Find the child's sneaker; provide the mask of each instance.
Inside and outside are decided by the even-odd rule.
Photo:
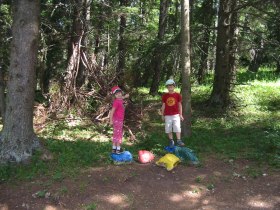
[[[173,148],[175,144],[173,140],[169,140],[169,147],[172,148]]]
[[[113,154],[116,153],[116,149],[112,149],[112,152]]]
[[[115,153],[118,154],[120,154],[124,152],[125,151],[121,148],[119,149],[117,149]]]
[[[177,140],[177,145],[181,147],[185,146],[184,142],[181,140]]]

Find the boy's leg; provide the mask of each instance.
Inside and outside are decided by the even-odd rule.
[[[181,132],[176,132],[176,137],[177,139],[181,139]]]
[[[170,141],[171,140],[173,139],[173,133],[171,132],[172,133],[168,133],[168,137]]]
[[[172,116],[165,116],[165,133],[167,133],[169,140],[169,145],[170,147],[174,147],[173,135],[172,130]]]
[[[177,142],[178,146],[185,146],[185,145],[181,139],[181,120],[179,115],[175,115],[173,119],[173,130],[176,134]]]
[[[173,133],[171,132],[172,133],[168,133],[169,143],[169,147],[172,147],[170,148],[174,147],[175,144],[173,138]]]
[[[176,132],[177,141],[177,145],[180,146],[185,146],[184,142],[181,140],[181,132]]]

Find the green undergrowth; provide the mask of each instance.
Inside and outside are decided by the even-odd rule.
[[[226,159],[248,159],[278,170],[280,166],[280,81],[279,76],[265,69],[259,75],[241,71],[237,76],[237,85],[232,95],[235,104],[234,108],[223,110],[205,106],[211,92],[211,85],[193,85],[192,90],[192,137],[184,139],[186,146],[194,150],[199,159],[207,159],[208,156]],[[70,121],[60,120],[47,123],[45,128],[38,134],[44,146],[53,157],[48,161],[40,159],[42,152],[37,152],[33,157],[30,164],[0,166],[0,182],[7,181],[11,179],[26,180],[31,180],[37,177],[46,176],[53,182],[60,181],[67,177],[76,177],[80,171],[90,167],[112,164],[110,158],[112,129],[109,125],[95,123],[77,118]],[[160,106],[160,96],[149,96],[147,88],[142,88],[138,90],[141,96],[133,98],[134,103],[142,103],[143,107],[152,107],[145,111],[141,129],[136,133],[137,139],[134,143],[128,142],[128,134],[126,133],[124,139],[124,147],[132,153],[136,160],[139,149],[150,150],[159,157],[167,153],[164,149],[168,142],[164,129],[164,125],[158,113]],[[164,86],[159,91],[164,92]]]

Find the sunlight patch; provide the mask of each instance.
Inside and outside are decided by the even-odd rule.
[[[9,205],[5,204],[0,203],[0,209],[3,210],[9,210],[8,206]]]
[[[184,199],[182,195],[178,194],[173,194],[175,195],[170,196],[170,200],[174,202],[179,202],[183,200]]]
[[[273,207],[272,204],[269,203],[261,200],[261,198],[253,197],[255,198],[251,198],[248,202],[249,205],[253,207],[262,208],[271,208]]]
[[[192,203],[197,203],[198,201],[197,199],[201,197],[201,193],[198,186],[192,185],[191,186],[190,185],[191,189],[192,190],[189,190],[185,191],[180,194],[172,194],[174,195],[170,196],[170,200],[174,202],[178,202],[182,201],[186,199],[185,197],[189,198],[189,200],[190,198]]]
[[[196,198],[200,198],[201,197],[201,193],[198,189],[197,187],[195,188],[191,189],[193,190],[186,191],[184,192],[184,196],[188,197],[189,198],[194,198],[192,199]]]
[[[96,142],[108,142],[109,140],[107,136],[105,135],[100,134],[96,136],[89,140]]]
[[[130,206],[128,204],[128,199],[126,195],[122,194],[113,194],[115,195],[104,196],[104,200],[112,204],[117,205],[118,205],[123,208],[126,207]]]
[[[205,205],[207,205],[211,202],[207,199],[206,199],[201,202]]]
[[[46,210],[57,210],[57,208],[53,206],[49,205],[48,205],[43,209]]]

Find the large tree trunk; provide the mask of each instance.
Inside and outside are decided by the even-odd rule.
[[[125,37],[126,23],[126,16],[125,14],[121,14],[120,17],[120,24],[119,33],[118,52],[118,63],[116,71],[116,75],[118,83],[122,88],[124,84],[124,73],[126,58],[126,52],[127,50]],[[128,4],[128,0],[120,0],[120,6],[127,6]]]
[[[0,24],[0,41],[1,45],[0,54],[0,118],[2,118],[2,122],[3,124],[5,113],[5,83],[4,78],[7,71],[7,65],[9,62],[9,52],[10,40],[9,42],[7,36],[9,33],[9,29],[8,25],[10,25],[10,22],[5,22],[7,21],[6,12],[0,10],[0,15],[1,19]],[[2,5],[7,5],[9,9],[10,7],[10,2],[6,1],[0,1],[0,7],[2,7]]]
[[[261,40],[260,43],[255,44],[259,47],[250,50],[251,61],[250,64],[248,68],[249,71],[254,72],[258,72],[260,66],[261,66],[263,58],[263,50],[264,52],[263,45],[263,40]]]
[[[234,76],[231,71],[230,64],[230,54],[233,52],[230,52],[231,48],[230,43],[233,38],[233,34],[231,32],[231,27],[233,23],[233,10],[236,4],[236,0],[220,0],[218,18],[218,31],[217,36],[216,57],[216,61],[214,81],[213,88],[210,98],[209,103],[211,105],[217,106],[226,107],[231,103],[230,94],[233,76]]]
[[[5,91],[4,78],[4,73],[2,68],[0,65],[0,117],[2,117],[2,121],[4,122],[4,119],[3,121],[5,114],[5,93],[4,95]]]
[[[276,73],[278,73],[279,75],[280,71],[280,61],[278,59],[276,62]]]
[[[12,1],[13,11],[13,26],[12,28],[13,38],[11,46],[11,57],[9,71],[9,75],[7,87],[7,103],[4,127],[0,139],[0,163],[15,162],[20,162],[29,158],[32,154],[33,150],[39,146],[39,142],[33,129],[33,107],[35,91],[36,77],[36,72],[35,68],[36,64],[38,46],[39,22],[39,11],[40,1],[36,0],[22,0],[18,1]]]
[[[161,45],[155,49],[154,55],[152,59],[153,76],[151,85],[150,90],[150,94],[155,95],[158,91],[159,84],[161,76],[161,63],[162,65],[161,56],[161,49],[160,47]],[[167,17],[169,5],[169,0],[161,0],[160,3],[160,12],[159,23],[158,40],[160,43],[162,42],[164,37],[167,24]]]
[[[236,70],[237,60],[239,59],[235,58],[238,56],[238,39],[239,31],[237,26],[238,24],[238,18],[237,11],[233,11],[235,9],[238,2],[238,0],[237,0],[233,2],[232,7],[233,14],[232,12],[232,18],[230,30],[230,38],[231,36],[229,47],[229,72],[231,80],[230,81],[230,89],[235,84],[236,80]]]
[[[75,86],[80,87],[83,85],[86,79],[86,69],[84,63],[82,62],[82,58],[85,52],[85,55],[87,51],[88,37],[88,33],[89,25],[88,27],[90,16],[90,5],[91,1],[89,0],[74,0],[73,5],[74,3],[74,10],[73,19],[72,32],[71,43],[69,47],[69,54],[68,61],[69,59],[69,62],[75,53],[76,58],[74,58],[76,61],[75,65],[76,65],[75,71],[76,79]],[[78,53],[74,52],[75,47],[79,48],[78,49]]]
[[[201,45],[200,62],[197,75],[198,83],[201,84],[203,83],[207,70],[207,64],[208,54],[210,46],[210,42],[209,44],[210,39],[211,29],[210,29],[213,24],[213,22],[215,11],[213,8],[213,1],[215,0],[206,0],[205,2],[204,0],[202,7],[204,7],[202,11],[204,11],[204,14],[202,14],[204,18],[202,23],[204,26],[205,27],[202,40]]]
[[[191,88],[190,77],[191,71],[190,50],[190,30],[189,23],[190,13],[189,4],[189,0],[182,0],[181,3],[181,22],[182,26],[181,33],[181,38],[182,70],[182,91],[181,89],[182,97],[182,101],[183,115],[185,119],[182,124],[182,135],[187,137],[191,136]]]

